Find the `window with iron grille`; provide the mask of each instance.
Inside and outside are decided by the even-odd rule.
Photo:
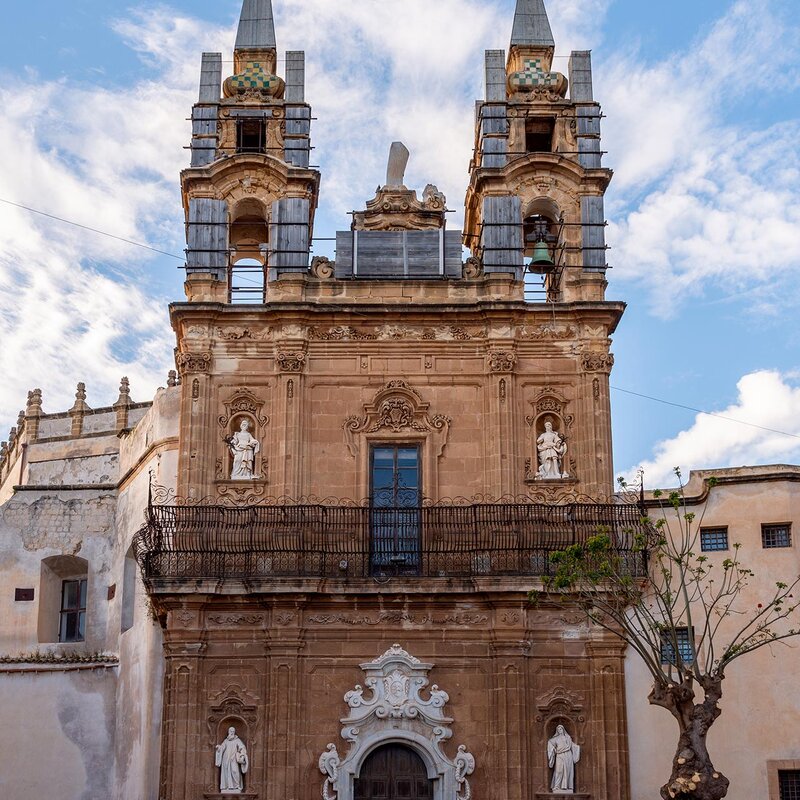
[[[716,551],[725,551],[729,549],[728,538],[728,528],[720,526],[712,528],[701,528],[700,532],[701,544],[701,549],[703,552]]]
[[[694,648],[693,633],[686,627],[678,627],[671,631],[661,631],[661,664],[677,664],[677,659],[675,653],[675,642],[683,664],[689,664],[693,663],[695,657]]]
[[[778,770],[779,788],[779,796],[780,800],[800,800],[800,770]]]
[[[87,585],[87,579],[77,579],[75,580],[63,580],[62,585],[62,597],[59,633],[59,642],[84,642],[85,628]]]
[[[791,547],[791,523],[785,523],[781,524],[762,524],[762,546],[766,549]]]

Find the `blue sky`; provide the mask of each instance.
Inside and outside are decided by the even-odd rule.
[[[603,103],[606,164],[616,170],[607,204],[611,296],[630,304],[614,342],[614,386],[733,417],[760,427],[727,422],[613,391],[615,458],[619,472],[644,463],[652,482],[663,482],[676,463],[687,469],[800,459],[800,335],[796,321],[800,303],[800,33],[792,0],[645,3],[640,0],[551,0],[547,3],[558,46],[555,67],[564,70],[570,48],[593,49],[597,98]],[[5,8],[0,43],[0,99],[6,111],[0,124],[0,197],[180,254],[183,246],[178,171],[186,163],[187,123],[203,50],[231,51],[240,0],[192,0],[160,4],[47,0]],[[402,138],[413,152],[407,182],[420,188],[431,181],[447,192],[450,208],[461,208],[471,145],[473,100],[481,95],[483,49],[508,46],[514,0],[348,0],[274,0],[279,50],[306,49],[308,60],[308,98],[315,108],[314,160],[323,170],[322,200],[315,233],[325,237],[348,224],[347,213],[370,197],[382,176],[389,142]],[[0,205],[0,430],[7,431],[32,386],[44,389],[46,411],[68,409],[77,380],[86,380],[91,405],[114,402],[119,376],[130,375],[134,399],[147,399],[164,380],[173,344],[164,304],[183,295],[178,261]]]

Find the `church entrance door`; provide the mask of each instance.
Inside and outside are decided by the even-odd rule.
[[[378,749],[367,758],[362,767],[360,778],[355,781],[355,800],[432,800],[433,795],[432,782],[427,776],[427,771],[421,758],[409,748],[401,745],[391,744]]]

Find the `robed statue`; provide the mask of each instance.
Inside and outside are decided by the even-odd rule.
[[[255,478],[255,456],[260,450],[260,442],[249,432],[250,424],[247,418],[241,420],[239,431],[225,439],[233,458],[230,480],[249,480]]]
[[[551,791],[555,794],[574,794],[575,772],[575,765],[580,761],[580,747],[575,744],[563,725],[558,725],[555,734],[547,743],[548,766],[554,770],[551,783]]]
[[[241,794],[244,788],[244,780],[243,776],[247,773],[249,766],[248,754],[245,745],[237,735],[235,727],[229,727],[226,739],[220,744],[216,746],[215,763],[220,769],[220,794]]]
[[[561,479],[570,477],[563,468],[563,463],[567,450],[567,442],[558,432],[553,430],[552,422],[548,420],[545,424],[545,431],[537,438],[537,448],[540,465],[537,478],[542,479]]]

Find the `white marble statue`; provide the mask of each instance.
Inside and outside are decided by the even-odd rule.
[[[231,480],[249,480],[255,478],[255,456],[260,450],[260,442],[249,433],[250,423],[248,419],[242,419],[239,431],[225,439],[233,457],[233,463],[231,473]]]
[[[249,762],[246,748],[242,740],[237,736],[235,727],[229,727],[226,739],[220,744],[216,746],[215,761],[216,766],[220,768],[220,794],[240,794],[244,788],[244,782],[243,775],[248,772]]]
[[[540,465],[537,476],[541,479],[560,479],[569,477],[567,472],[563,470],[563,460],[567,450],[567,444],[565,440],[558,432],[553,430],[552,422],[548,420],[545,424],[545,431],[537,438],[537,447]]]
[[[548,766],[554,770],[551,783],[551,791],[555,794],[574,794],[575,772],[575,765],[580,761],[580,747],[575,743],[562,725],[558,725],[555,734],[547,743]]]

